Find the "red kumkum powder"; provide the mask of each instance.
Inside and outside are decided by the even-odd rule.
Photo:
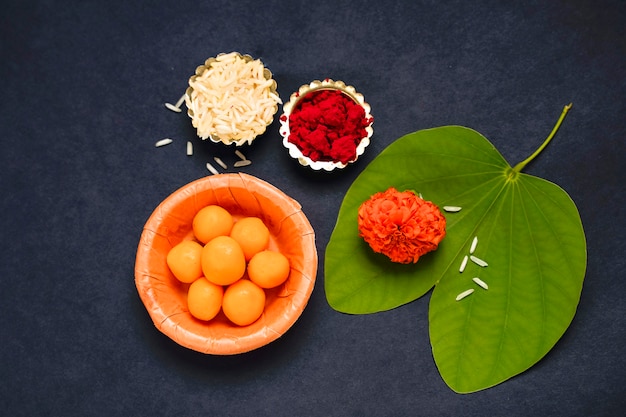
[[[377,193],[372,196],[359,207],[358,214],[358,226],[359,234],[375,252],[384,254],[394,262],[403,264],[416,263],[422,255],[437,249],[438,245],[445,236],[446,219],[434,203],[424,200],[411,191],[400,192],[392,187],[384,192]]]
[[[366,127],[373,123],[373,117],[365,117],[365,109],[339,90],[317,90],[305,95],[298,103],[289,116],[289,134],[288,141],[296,145],[304,155],[314,161],[338,161],[345,164],[356,159],[356,149],[362,138],[367,137]]]

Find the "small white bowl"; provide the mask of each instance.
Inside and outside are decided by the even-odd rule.
[[[322,170],[327,171],[344,168],[349,164],[355,162],[369,144],[373,133],[372,122],[365,128],[366,132],[366,136],[362,138],[357,146],[355,158],[346,164],[339,161],[314,161],[310,158],[304,155],[297,145],[289,141],[290,132],[289,121],[289,117],[294,109],[302,98],[312,92],[320,90],[339,90],[364,109],[366,118],[371,118],[371,109],[369,104],[365,102],[363,95],[357,92],[353,86],[348,86],[342,81],[335,81],[331,79],[324,79],[323,81],[315,80],[309,84],[303,85],[295,92],[290,97],[289,102],[284,104],[283,109],[283,114],[280,118],[280,127],[279,131],[283,139],[283,144],[289,152],[290,156],[296,159],[303,166],[307,166],[316,171]]]

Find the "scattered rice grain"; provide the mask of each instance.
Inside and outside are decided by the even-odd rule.
[[[165,103],[165,107],[172,111],[179,113],[183,110],[179,107],[170,103]]]
[[[155,146],[158,147],[164,146],[169,144],[173,142],[173,140],[169,138],[165,138],[165,139],[160,140],[155,143]]]
[[[462,273],[466,267],[468,260],[468,256],[464,256],[464,257],[461,263],[459,270],[460,273]]]
[[[189,157],[190,156],[193,154],[193,145],[191,141],[187,141],[187,149],[186,153]]]
[[[473,262],[482,267],[487,267],[488,265],[488,263],[481,259],[473,255],[471,255],[470,258]]]
[[[459,212],[462,208],[458,206],[443,206],[444,211],[449,212]]]
[[[472,280],[479,286],[486,290],[488,290],[488,286],[484,281],[477,277],[474,277]]]
[[[473,239],[470,249],[469,253],[472,254],[473,254],[477,246],[478,243],[478,239],[476,235]]]
[[[175,106],[176,107],[180,109],[181,105],[184,103],[185,99],[185,95],[184,93],[176,103]]]
[[[213,174],[219,174],[219,173],[211,164],[207,162],[206,165],[207,169]]]
[[[246,160],[247,159],[243,153],[238,150],[235,150],[235,154],[242,160]]]
[[[234,167],[242,167],[250,165],[253,162],[249,160],[242,160],[234,163]]]
[[[467,290],[462,292],[456,296],[456,301],[459,301],[466,297],[470,295],[474,292],[474,289],[469,289]]]
[[[227,169],[227,165],[218,157],[214,157],[215,162],[219,165],[224,169]]]

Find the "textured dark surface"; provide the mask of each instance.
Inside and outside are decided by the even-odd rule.
[[[287,416],[604,416],[623,415],[626,391],[624,271],[624,180],[626,125],[626,5],[620,0],[502,2],[498,1],[311,2],[299,1],[34,1],[4,0],[0,12],[0,213],[0,336],[0,409],[5,416],[145,416],[170,415]],[[555,140],[524,172],[556,182],[570,194],[580,211],[588,242],[588,269],[577,316],[555,348],[533,368],[492,389],[469,395],[456,395],[441,381],[430,351],[427,317],[429,295],[393,311],[367,316],[348,316],[330,309],[324,295],[324,253],[342,198],[352,181],[376,155],[399,136],[421,129],[451,124],[469,126],[488,137],[512,165],[527,157],[546,137],[565,104],[575,103]],[[279,340],[253,353],[232,357],[208,357],[178,346],[155,329],[136,292],[133,273],[135,252],[143,225],[159,202],[180,186],[208,174],[204,165],[215,154],[232,163],[233,149],[199,142],[187,116],[166,111],[162,103],[176,101],[186,88],[188,77],[208,56],[237,50],[258,57],[273,71],[283,101],[302,84],[325,77],[344,80],[365,95],[375,118],[373,142],[358,163],[332,176],[315,174],[297,165],[281,146],[277,120],[253,146],[242,149],[254,163],[243,171],[270,182],[300,202],[316,232],[320,263],[316,287],[301,320]],[[157,150],[153,143],[167,136],[175,143]],[[185,155],[186,140],[196,141],[196,154]]]

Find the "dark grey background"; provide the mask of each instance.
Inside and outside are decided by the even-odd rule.
[[[623,416],[626,375],[625,362],[624,203],[626,56],[626,5],[621,0],[579,1],[286,1],[87,1],[3,0],[0,15],[0,246],[0,409],[5,416],[195,416]],[[556,182],[570,194],[580,211],[588,242],[588,268],[581,300],[573,323],[554,349],[532,369],[492,389],[469,395],[456,395],[441,380],[430,352],[427,317],[429,295],[393,311],[367,316],[343,315],[329,308],[324,295],[324,253],[345,191],[370,160],[401,135],[421,129],[451,124],[469,126],[488,137],[512,165],[527,157],[544,141],[565,104],[574,104],[555,140],[524,172]],[[264,348],[238,357],[209,357],[178,346],[154,328],[135,290],[133,271],[136,250],[143,224],[160,201],[184,184],[207,175],[204,163],[216,155],[233,164],[233,149],[199,142],[187,116],[166,111],[162,103],[176,101],[186,88],[188,78],[207,57],[236,50],[260,58],[273,71],[283,101],[302,84],[325,77],[344,80],[365,95],[375,118],[373,142],[355,165],[334,175],[319,175],[298,166],[281,146],[277,120],[254,144],[242,150],[254,163],[242,171],[269,181],[300,202],[315,230],[320,263],[315,290],[301,319],[284,337]],[[157,149],[152,145],[166,136],[176,140],[172,145]],[[196,141],[196,154],[185,155],[186,140]]]

